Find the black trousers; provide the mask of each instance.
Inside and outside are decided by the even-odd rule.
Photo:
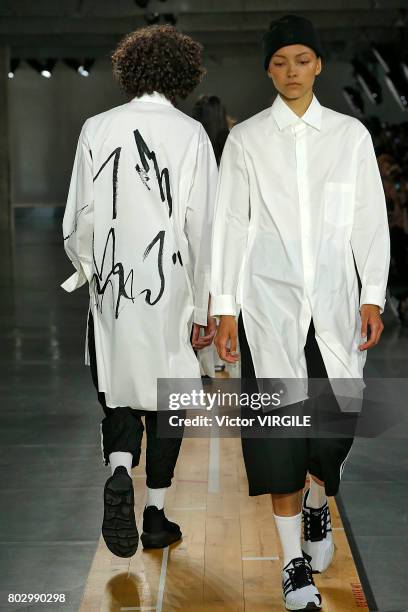
[[[109,454],[116,451],[129,452],[133,455],[132,467],[138,466],[140,460],[142,437],[146,426],[147,441],[146,446],[146,485],[150,488],[163,488],[170,487],[182,440],[181,436],[177,438],[157,437],[157,427],[158,413],[154,411],[140,410],[124,406],[112,408],[106,405],[105,394],[98,390],[98,383],[94,333],[93,315],[89,311],[88,328],[88,346],[92,379],[97,391],[98,399],[106,416],[100,423],[101,431],[101,445],[105,465],[109,465]],[[146,419],[144,428],[142,416]]]
[[[304,488],[307,471],[325,482],[326,495],[335,495],[338,491],[344,465],[353,442],[353,437],[334,438],[316,437],[305,438],[297,437],[264,437],[259,438],[241,437],[243,454],[248,481],[250,496],[272,493],[292,493]],[[305,347],[305,355],[309,378],[329,378],[314,334],[313,320],[311,320]],[[255,373],[251,354],[248,344],[241,314],[238,320],[238,334],[240,346],[242,379],[255,379]],[[319,418],[319,413],[323,407],[319,405],[319,398],[305,401],[305,414],[312,414],[313,421]],[[334,395],[327,400],[331,403],[330,410],[340,412]],[[273,414],[280,413],[278,408]]]

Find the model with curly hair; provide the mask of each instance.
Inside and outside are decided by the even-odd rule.
[[[174,26],[168,25],[155,25],[137,30],[124,37],[115,51],[112,55],[113,72],[123,90],[131,97],[157,92],[162,94],[174,104],[178,98],[185,99],[198,85],[206,71],[201,62],[202,45],[191,38],[181,33]]]
[[[200,371],[195,351],[211,344],[215,331],[215,320],[208,316],[209,296],[211,223],[217,176],[217,165],[210,141],[201,124],[175,108],[176,98],[185,98],[197,85],[205,72],[201,62],[201,45],[169,25],[154,26],[137,30],[126,36],[112,54],[113,73],[129,98],[128,102],[86,120],[79,138],[63,223],[64,247],[77,271],[61,286],[70,292],[88,282],[90,299],[87,323],[86,358],[105,416],[100,424],[102,459],[104,465],[110,464],[112,473],[105,483],[102,533],[109,550],[120,557],[130,557],[136,552],[139,539],[134,512],[134,492],[130,469],[139,465],[144,415],[147,438],[146,459],[147,500],[143,516],[142,544],[146,548],[161,548],[181,538],[180,527],[166,518],[164,511],[165,492],[171,484],[182,438],[158,437],[158,404],[157,379],[200,378]]]

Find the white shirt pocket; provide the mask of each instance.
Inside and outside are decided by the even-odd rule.
[[[339,227],[344,227],[352,224],[353,220],[354,196],[354,184],[350,182],[339,182],[327,181],[324,185],[324,209],[325,221],[330,224]]]

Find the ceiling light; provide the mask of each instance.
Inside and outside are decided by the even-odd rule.
[[[364,103],[361,94],[359,90],[350,86],[345,86],[342,90],[344,96],[351,109],[355,115],[363,116],[364,112]]]
[[[32,68],[41,74],[45,78],[51,78],[53,69],[56,63],[56,59],[49,59],[45,61],[40,61],[36,59],[28,59],[27,62]]]
[[[360,85],[372,103],[376,104],[380,104],[382,101],[382,90],[380,85],[378,81],[363,62],[357,59],[353,59],[351,63],[352,63],[354,70],[354,75]]]
[[[8,78],[12,79],[13,78],[14,78],[16,70],[21,60],[13,58],[10,61],[10,66],[8,74]]]

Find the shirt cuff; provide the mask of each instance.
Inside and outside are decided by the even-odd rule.
[[[210,312],[211,316],[217,316],[226,315],[239,316],[240,307],[236,302],[234,296],[230,295],[220,295],[216,296],[212,295],[211,300]]]
[[[380,306],[380,315],[384,312],[385,303],[386,301],[383,289],[377,286],[372,285],[368,285],[362,288],[360,299],[360,307],[365,304],[372,304]]]
[[[201,326],[207,326],[208,320],[208,310],[203,308],[199,308],[195,307],[194,309],[193,322]]]
[[[66,292],[71,292],[77,289],[86,283],[88,280],[82,266],[79,262],[72,262],[77,269],[75,273],[73,274],[60,285]]]

